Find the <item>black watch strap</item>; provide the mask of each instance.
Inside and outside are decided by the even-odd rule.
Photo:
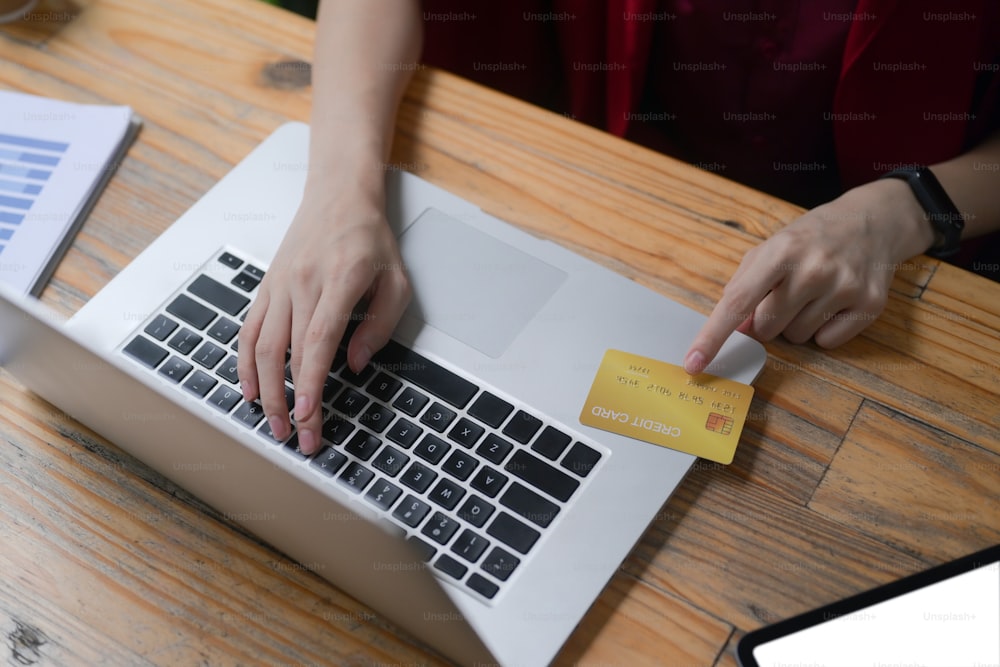
[[[927,218],[935,231],[935,242],[925,253],[929,255],[940,258],[948,257],[958,252],[961,234],[964,228],[964,219],[933,173],[929,168],[916,166],[897,169],[885,174],[880,178],[898,178],[906,181],[910,186],[917,200],[924,210]]]

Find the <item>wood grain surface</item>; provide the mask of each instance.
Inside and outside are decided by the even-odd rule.
[[[735,461],[728,467],[701,460],[628,557],[557,658],[556,665],[733,666],[738,637],[755,628],[1000,541],[1000,285],[922,256],[900,266],[886,311],[863,335],[833,352],[776,341],[767,345],[769,355]],[[7,371],[0,371],[0,654],[8,665],[442,665],[446,662],[328,583],[307,566],[294,562],[24,389]],[[271,131],[287,120],[307,120],[310,105],[309,64],[315,31],[312,22],[252,0],[43,0],[24,22],[0,27],[0,87],[81,102],[129,104],[144,118],[144,127],[42,297],[64,317],[72,314]],[[400,110],[392,163],[471,200],[497,216],[566,246],[701,312],[709,312],[744,252],[800,213],[797,207],[430,68],[417,73]]]

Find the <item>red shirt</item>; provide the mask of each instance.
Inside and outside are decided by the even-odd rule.
[[[992,0],[955,0],[945,4],[912,0],[510,0],[480,3],[458,0],[425,0],[425,61],[686,160],[707,169],[808,207],[830,199],[847,187],[871,180],[900,164],[930,164],[953,157],[1000,127],[1000,10]]]

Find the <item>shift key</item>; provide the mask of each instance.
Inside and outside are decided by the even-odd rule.
[[[205,275],[201,275],[189,286],[187,290],[231,315],[238,315],[250,301],[250,299],[237,293],[233,290]]]
[[[522,480],[563,502],[567,501],[577,489],[580,483],[575,479],[539,458],[520,449],[515,453],[504,467],[504,470],[518,477]]]

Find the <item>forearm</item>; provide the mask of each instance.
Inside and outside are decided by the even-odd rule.
[[[364,189],[380,189],[393,137],[397,107],[413,71],[417,66],[422,44],[422,26],[419,0],[324,0],[319,8],[313,68],[313,95],[308,189],[323,193],[331,179],[348,179]]]
[[[879,179],[850,190],[836,200],[817,209],[834,218],[839,214],[836,210],[847,210],[846,216],[862,216],[868,228],[865,237],[881,237],[894,261],[902,261],[925,252],[933,245],[935,239],[930,220],[907,183],[897,179]],[[962,238],[971,238],[1000,229],[1000,209],[996,205],[997,192],[1000,188],[1000,132],[972,150],[945,162],[931,165],[931,169],[955,205],[965,222]]]
[[[965,222],[962,238],[969,238],[1000,229],[1000,209],[997,205],[1000,188],[1000,131],[970,151],[950,160],[931,166],[931,169],[962,215]]]

